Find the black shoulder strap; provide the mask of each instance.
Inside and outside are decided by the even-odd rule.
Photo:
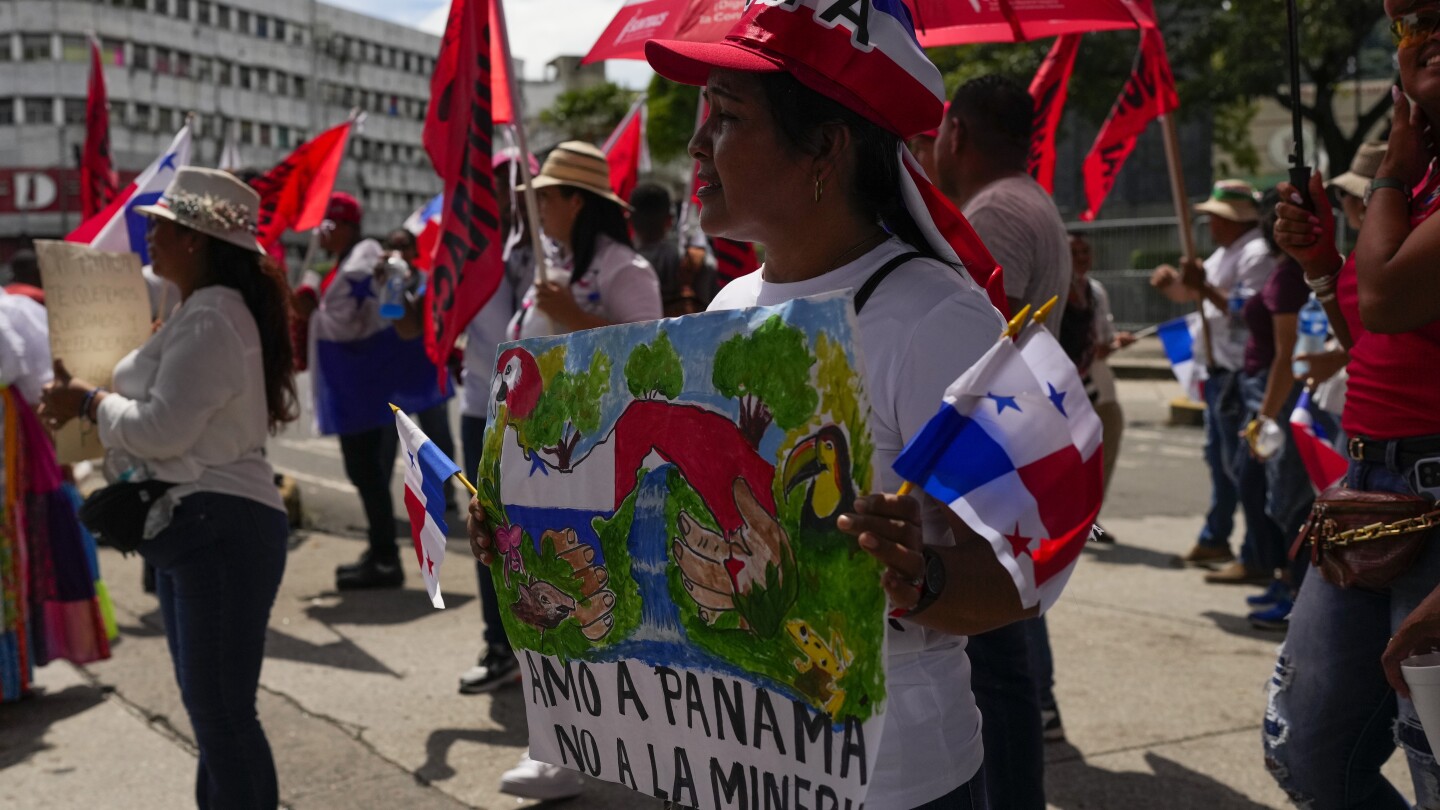
[[[857,317],[881,282],[897,268],[910,260],[924,257],[921,253],[912,251],[902,254],[891,259],[873,273],[858,290],[854,296],[854,306]]]

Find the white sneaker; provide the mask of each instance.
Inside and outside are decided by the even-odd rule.
[[[500,783],[500,792],[529,799],[552,800],[570,798],[579,795],[583,790],[586,778],[578,772],[532,759],[527,752],[518,764],[503,774]]]

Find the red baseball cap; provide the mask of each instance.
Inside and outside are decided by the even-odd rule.
[[[358,200],[348,193],[336,192],[331,197],[325,212],[325,219],[337,223],[347,223],[360,225],[362,217],[362,207]]]
[[[909,10],[901,0],[875,0],[859,4],[837,0],[754,0],[722,42],[647,41],[645,55],[652,68],[669,80],[702,87],[714,68],[757,73],[788,72],[805,86],[841,104],[897,136],[907,138],[935,129],[942,116],[944,88],[940,72],[924,53],[916,38]]]

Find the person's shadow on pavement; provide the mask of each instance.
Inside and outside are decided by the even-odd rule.
[[[1260,804],[1215,779],[1192,770],[1174,761],[1151,752],[1145,754],[1145,761],[1153,773],[1126,771],[1116,772],[1086,763],[1082,757],[1046,762],[1046,797],[1048,805],[1062,810],[1153,810],[1159,800],[1167,810],[1270,810],[1268,805]],[[1257,730],[1256,749],[1256,767],[1260,767]]]

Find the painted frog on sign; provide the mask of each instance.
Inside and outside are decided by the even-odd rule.
[[[820,698],[824,700],[824,710],[833,717],[845,700],[845,691],[838,686],[854,656],[845,646],[843,638],[832,631],[829,645],[825,643],[804,620],[793,619],[786,622],[786,630],[791,639],[804,654],[803,658],[794,659],[795,668],[803,675],[815,671],[828,677],[819,684]]]

